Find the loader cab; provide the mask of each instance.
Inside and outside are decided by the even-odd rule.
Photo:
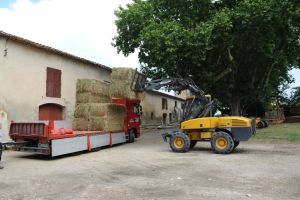
[[[133,105],[133,112],[136,114],[141,116],[143,114],[142,110],[142,106],[138,103],[137,103]]]
[[[212,95],[205,95],[205,98],[198,98],[195,96],[190,96],[186,97],[183,108],[183,120],[193,119],[195,118],[202,117],[204,117],[200,115],[204,113],[202,111],[206,110],[205,105],[206,105],[212,101],[211,96]],[[213,111],[211,110],[206,114],[204,115],[207,117],[212,117],[213,115]]]

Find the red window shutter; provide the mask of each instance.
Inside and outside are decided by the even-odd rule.
[[[46,96],[49,97],[53,97],[60,98],[61,96],[61,70],[51,68],[47,67],[47,72],[46,89]]]

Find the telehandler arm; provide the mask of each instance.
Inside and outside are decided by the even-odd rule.
[[[146,82],[146,77],[142,74],[136,71],[132,85],[132,90],[137,92],[141,92],[155,89],[156,90],[160,89],[164,87],[169,90],[173,90],[179,93],[184,90],[188,90],[192,93],[193,97],[190,98],[185,101],[185,105],[183,111],[183,120],[193,119],[200,117],[205,117],[209,116],[216,107],[218,105],[218,101],[214,99],[211,102],[210,98],[208,99],[203,90],[202,90],[195,84],[193,80],[189,79],[177,78],[173,78],[159,79]]]

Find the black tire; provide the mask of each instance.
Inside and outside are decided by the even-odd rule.
[[[234,148],[232,149],[234,149],[238,146],[240,142],[238,141],[234,141]]]
[[[128,137],[128,143],[134,143],[135,139],[135,132],[132,128],[129,132]]]
[[[262,127],[263,129],[264,125],[262,121],[260,121],[259,123],[258,121],[257,127],[261,129]]]
[[[197,143],[197,141],[195,140],[191,140],[190,143],[190,149],[192,149]]]
[[[188,136],[185,133],[181,132],[175,132],[170,136],[170,140],[169,143],[172,150],[174,152],[184,153],[189,151],[190,147],[190,140]]]
[[[232,152],[234,148],[234,141],[232,137],[229,133],[223,132],[215,132],[211,140],[211,146],[214,153],[221,154],[228,154]]]
[[[268,122],[266,120],[262,120],[264,124],[265,129],[267,126],[268,128]]]

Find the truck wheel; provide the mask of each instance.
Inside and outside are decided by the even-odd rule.
[[[215,132],[211,140],[211,146],[214,153],[221,154],[227,154],[232,152],[234,148],[234,141],[230,134],[229,134],[225,132]]]
[[[234,148],[232,149],[234,149],[238,146],[240,142],[238,141],[234,141]]]
[[[195,140],[191,140],[190,143],[190,149],[192,149],[197,143],[197,141]]]
[[[184,153],[189,151],[190,147],[190,140],[188,136],[185,133],[181,132],[175,132],[171,135],[170,140],[170,146],[172,150],[172,151],[177,152]]]
[[[132,128],[129,132],[128,138],[129,136],[128,141],[129,143],[133,143],[135,140],[135,132]]]

